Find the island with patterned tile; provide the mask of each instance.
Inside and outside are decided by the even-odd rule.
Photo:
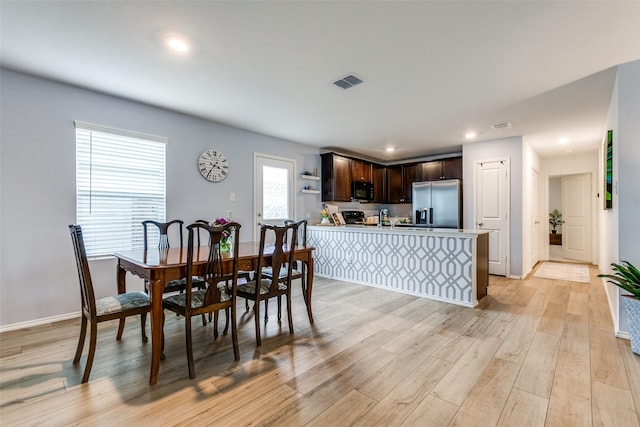
[[[391,290],[474,308],[487,293],[488,279],[488,232],[479,230],[433,229],[406,227],[370,227],[354,226],[330,227],[308,226],[308,243],[315,248],[315,275]]]

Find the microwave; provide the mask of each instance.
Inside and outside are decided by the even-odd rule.
[[[356,181],[354,180],[352,184],[352,200],[368,202],[372,201],[374,196],[373,191],[373,184],[369,182]]]

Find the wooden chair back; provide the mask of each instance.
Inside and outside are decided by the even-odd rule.
[[[296,242],[297,238],[298,224],[294,222],[280,226],[268,224],[261,225],[258,264],[254,277],[257,283],[261,283],[262,275],[262,267],[265,263],[265,243],[268,241],[273,241],[273,251],[270,255],[271,259],[270,265],[273,272],[278,272],[284,267],[287,272],[284,280],[289,288],[292,271],[294,255],[293,245],[288,246],[285,242]],[[282,277],[278,278],[278,274],[274,274],[267,278],[271,280],[270,287],[271,292],[275,292],[279,287],[278,283],[283,281]],[[258,295],[260,286],[256,286],[256,296]],[[273,234],[275,239],[270,238],[269,234]]]
[[[146,220],[142,222],[144,233],[144,250],[148,250],[148,226],[153,225],[157,227],[159,231],[158,249],[168,249],[170,246],[168,235],[169,228],[174,224],[177,224],[179,228],[179,238],[180,246],[178,247],[183,247],[183,226],[184,222],[181,220],[174,220],[164,223],[157,222],[152,220]]]
[[[84,243],[81,225],[69,225],[69,228],[73,244],[78,273],[81,296],[83,314],[91,318],[95,318],[97,314],[95,296]]]

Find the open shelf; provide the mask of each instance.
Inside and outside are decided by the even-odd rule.
[[[312,175],[306,175],[302,174],[301,177],[302,179],[315,180],[319,180],[322,179],[318,176]]]

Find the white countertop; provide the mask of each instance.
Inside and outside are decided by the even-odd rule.
[[[380,227],[376,226],[358,225],[347,225],[343,226],[327,225],[308,225],[309,229],[330,231],[335,232],[341,232],[374,233],[378,234],[383,233],[404,234],[409,235],[417,234],[436,235],[446,237],[455,237],[466,236],[470,237],[490,233],[486,230],[469,229],[432,228],[399,226],[394,227],[386,226]]]

